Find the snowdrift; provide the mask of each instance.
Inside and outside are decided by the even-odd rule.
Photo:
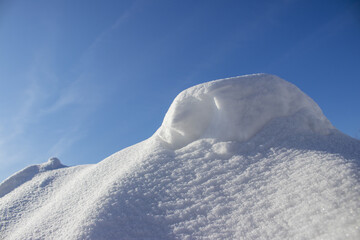
[[[165,117],[162,125],[151,138],[120,151],[96,164],[70,167],[63,166],[58,159],[51,159],[46,163],[29,167],[15,174],[0,184],[0,239],[360,239],[360,186],[359,182],[360,142],[341,133],[332,126],[315,102],[295,86],[275,76],[266,74],[256,74],[208,82],[185,90],[176,97]]]

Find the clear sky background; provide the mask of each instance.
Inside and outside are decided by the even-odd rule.
[[[216,79],[261,72],[275,74],[296,85],[316,101],[334,126],[352,137],[360,138],[360,1],[336,0],[318,1],[294,0],[270,1],[152,0],[129,1],[55,0],[0,0],[0,181],[17,171],[29,165],[45,162],[49,157],[56,156],[66,165],[96,163],[115,152],[150,137],[161,124],[164,116],[172,101],[179,92],[193,85]]]

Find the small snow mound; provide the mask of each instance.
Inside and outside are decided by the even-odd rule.
[[[60,168],[65,167],[60,161],[59,159],[55,157],[52,157],[48,159],[48,161],[40,165],[40,169],[47,170],[51,170]]]
[[[276,76],[267,74],[256,74],[212,81],[192,87],[182,92],[177,96],[167,112],[162,125],[155,134],[159,138],[177,148],[182,147],[200,138],[214,138],[224,141],[247,141],[269,122],[275,118],[284,117],[295,117],[297,126],[295,128],[321,134],[328,134],[334,128],[315,102],[294,85]]]
[[[56,164],[61,164],[59,159],[55,157],[52,157],[48,159],[48,163],[49,162]]]
[[[46,171],[53,170],[61,168],[66,167],[65,165],[61,164],[60,160],[58,158],[52,157],[47,162],[37,165],[32,165],[25,168],[14,174],[0,183],[0,198],[26,182],[31,180],[33,178],[38,174]]]
[[[234,142],[220,142],[213,144],[212,148],[213,152],[219,155],[230,155],[233,151],[234,147],[235,149],[235,144],[232,143]]]

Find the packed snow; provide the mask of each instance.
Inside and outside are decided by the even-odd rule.
[[[323,114],[317,104],[295,86],[275,76],[266,74],[257,74],[209,82],[188,89],[179,94],[171,106],[161,126],[151,138],[118,152],[96,164],[68,167],[62,165],[56,157],[43,164],[31,166],[15,174],[0,184],[0,239],[360,239],[360,186],[359,182],[360,142],[345,135],[335,129]]]
[[[247,140],[257,133],[264,125],[273,119],[280,117],[297,115],[297,118],[302,118],[297,123],[297,128],[309,129],[317,133],[324,134],[328,134],[333,127],[324,115],[316,103],[292,84],[272,75],[258,74],[253,75],[220,80],[198,85],[181,92],[175,99],[166,115],[163,123],[157,134],[162,139],[177,148],[184,146],[199,138],[214,138],[225,141],[229,140],[242,142]]]

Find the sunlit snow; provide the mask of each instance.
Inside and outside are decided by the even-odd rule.
[[[175,99],[164,119],[162,126],[158,131],[158,136],[175,147],[181,147],[199,138],[215,138],[219,140],[223,140],[246,141],[255,134],[267,123],[273,119],[280,117],[291,116],[297,118],[297,128],[300,128],[322,134],[328,134],[333,127],[323,114],[317,104],[294,85],[279,78],[273,75],[265,74],[257,74],[214,81],[198,85],[188,89],[179,94]]]
[[[293,85],[273,75],[257,74],[209,82],[193,87],[180,93],[171,106],[161,126],[151,138],[120,151],[96,164],[70,167],[63,166],[58,159],[51,159],[46,163],[29,167],[15,174],[0,184],[0,239],[360,239],[360,187],[359,180],[360,142],[345,135],[334,128],[314,101]]]

